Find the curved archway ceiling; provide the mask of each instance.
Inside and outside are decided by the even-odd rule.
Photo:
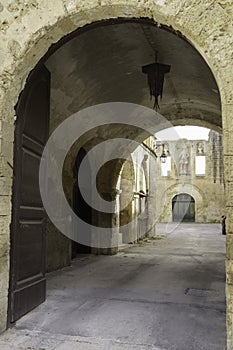
[[[83,108],[95,104],[116,101],[138,103],[153,108],[153,102],[150,98],[146,75],[142,73],[142,66],[155,62],[155,48],[158,53],[158,62],[172,66],[170,72],[165,75],[162,101],[159,101],[160,107],[159,112],[171,121],[179,120],[179,124],[197,124],[208,127],[212,125],[215,129],[221,128],[221,114],[220,99],[217,85],[209,68],[197,51],[187,42],[171,32],[148,24],[132,23],[128,22],[108,25],[100,25],[79,35],[68,42],[60,48],[47,60],[46,64],[51,73],[52,79],[51,88],[52,128],[56,126],[59,122],[73,113]]]

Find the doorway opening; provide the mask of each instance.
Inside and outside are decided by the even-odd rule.
[[[194,199],[191,195],[184,193],[175,196],[172,201],[172,208],[173,222],[195,222],[195,201]]]
[[[92,213],[92,209],[88,203],[84,199],[82,195],[82,188],[80,188],[78,179],[79,169],[82,161],[87,154],[86,150],[83,148],[81,148],[77,155],[73,169],[73,174],[75,181],[73,188],[73,199],[72,203],[74,212],[78,215],[78,217],[90,225],[88,225],[89,230],[85,232],[86,241],[90,243],[90,245],[85,245],[81,244],[76,241],[72,241],[72,259],[76,257],[77,255],[82,254],[91,254],[91,235]],[[83,190],[84,190],[89,199],[91,199],[91,168],[89,162],[88,162],[85,169],[85,182]],[[78,227],[77,230],[82,229]]]
[[[51,99],[46,95],[47,100],[50,104],[50,115],[44,114],[47,125],[50,120],[50,127],[46,134],[51,133],[61,123],[72,114],[88,106],[111,101],[121,101],[140,104],[148,107],[152,107],[150,99],[146,80],[141,71],[142,66],[154,60],[154,53],[147,37],[158,38],[159,54],[171,63],[172,69],[171,77],[166,81],[164,99],[167,103],[161,104],[161,113],[169,120],[177,124],[180,119],[191,118],[197,114],[197,124],[203,123],[203,117],[199,121],[197,111],[204,106],[207,126],[214,120],[215,127],[220,127],[221,119],[219,99],[215,95],[203,93],[217,88],[213,75],[203,59],[195,49],[180,37],[174,35],[171,31],[158,28],[149,21],[134,21],[127,20],[103,25],[99,23],[89,29],[83,30],[64,41],[64,45],[59,44],[56,52],[53,47],[51,56],[47,55],[39,64],[40,69],[44,63],[51,75]],[[32,185],[27,181],[31,174],[22,171],[27,188],[28,208],[35,213],[39,212],[36,208],[37,204],[43,214],[39,219],[34,214],[26,217],[30,224],[36,223],[41,231],[40,242],[36,245],[28,233],[25,218],[17,216],[17,210],[21,205],[25,211],[25,202],[13,201],[13,220],[16,224],[12,228],[11,265],[11,285],[9,302],[10,322],[15,321],[45,300],[45,252],[44,244],[45,236],[48,232],[44,226],[44,213],[41,202],[33,202],[31,194],[39,193],[38,178],[38,172]],[[70,187],[71,201],[74,211],[86,221],[91,224],[93,217],[91,208],[84,203],[77,181],[77,171],[80,163],[86,154],[85,149],[79,149],[73,170],[69,175],[76,182]],[[28,122],[35,130],[36,139],[40,132],[37,122],[41,127],[40,115],[35,122],[32,116],[37,106],[33,103],[28,115],[26,106],[31,106],[30,95],[25,94],[30,90],[25,90],[24,94],[19,97],[22,104],[22,116],[17,114],[17,124],[20,131],[19,138],[27,141],[30,155],[32,151],[32,133],[25,135],[22,127],[24,115],[28,116]],[[93,145],[104,140],[113,138],[119,134],[123,137],[129,138],[134,136],[133,129],[120,126],[107,127],[102,131],[94,130],[84,142]],[[58,249],[69,258],[70,250],[73,258],[79,253],[89,253],[91,248],[67,241],[67,250],[63,250],[64,245],[56,246],[58,234],[54,228],[51,232],[54,245],[49,253],[54,256]],[[195,201],[191,196],[182,201],[179,197],[175,202],[179,204],[178,212],[183,210],[184,217],[188,221],[195,221]],[[116,167],[109,173],[109,177],[105,176],[103,184],[107,190],[105,194],[109,198],[116,189],[112,185],[116,176]],[[200,69],[199,76],[204,78],[199,80],[190,68],[195,60],[196,69]],[[134,197],[142,195],[142,201],[146,202],[147,186],[142,193],[134,193]],[[14,168],[18,172],[21,159],[16,153]],[[191,78],[196,84],[196,88],[189,91]],[[176,89],[179,89],[180,103],[173,103],[177,96]],[[14,192],[17,199],[21,190],[15,185]],[[93,42],[99,43],[97,51],[93,53]],[[90,181],[91,169],[88,169],[87,186]],[[35,145],[43,148],[44,144],[36,140]],[[207,100],[200,103],[200,96],[205,96]],[[27,171],[37,168],[33,166],[26,166]],[[42,154],[36,151],[38,163]],[[210,103],[212,109],[205,109]],[[37,69],[36,74],[40,74],[41,70]],[[104,223],[100,216],[100,225]],[[113,218],[109,214],[109,222]],[[145,26],[150,29],[145,32]],[[42,89],[38,95],[42,96]],[[34,261],[37,257],[38,265]],[[26,267],[31,268],[29,272]],[[26,262],[22,257],[26,257]]]

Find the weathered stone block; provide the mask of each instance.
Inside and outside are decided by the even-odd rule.
[[[6,157],[12,165],[13,161],[13,143],[12,141],[8,141],[4,139],[0,138],[0,155]]]
[[[233,144],[232,140],[233,128],[233,121],[232,117],[233,113],[233,104],[223,104],[222,107],[222,113],[223,133],[224,156],[230,155],[231,157],[233,154]],[[226,178],[230,178],[229,177],[226,171]]]
[[[231,260],[227,259],[226,262],[226,283],[229,285],[233,285],[233,260]],[[230,295],[228,295],[228,297],[233,297]]]
[[[3,241],[2,238],[4,236],[1,236],[0,245],[0,249],[1,253],[0,258],[0,332],[4,331],[6,327],[7,317],[8,299],[9,277],[9,245],[7,241],[8,239],[8,235]]]
[[[0,259],[8,259],[8,257],[10,242],[9,235],[7,234],[5,235],[1,235],[0,240]],[[0,274],[2,270],[0,267]]]
[[[228,337],[227,338],[227,348],[225,349],[230,350],[232,350],[233,348],[233,340]]]
[[[11,123],[4,121],[0,120],[0,138],[2,138],[8,141],[12,141],[13,143],[14,137],[14,125]]]
[[[198,41],[204,42],[206,38],[208,38],[213,32],[213,27],[217,24],[218,28],[223,27],[228,20],[228,14],[217,2],[213,3],[212,1],[208,0],[203,2],[199,2],[194,11],[190,3],[186,1],[183,5],[176,17],[177,21],[181,26],[185,26],[192,34],[199,37]],[[218,23],[215,22],[218,21]]]
[[[226,207],[226,228],[227,234],[229,234],[229,235],[233,234],[233,207],[229,206],[231,207]],[[228,241],[228,236],[227,237],[227,243]]]
[[[226,290],[227,306],[227,311],[233,313],[233,285],[226,284]]]
[[[233,313],[229,311],[228,313],[227,311],[227,342],[228,346],[227,348],[228,350],[232,350],[233,340]]]
[[[3,235],[9,235],[9,231],[10,227],[11,217],[8,212],[8,216],[0,216],[0,236]]]
[[[9,213],[11,209],[11,197],[7,196],[0,196],[0,216],[9,215]]]
[[[227,181],[225,183],[225,193],[226,207],[233,207],[233,182]]]
[[[222,93],[222,99],[227,102],[225,103],[231,103],[232,105],[233,99],[233,94],[232,90],[233,90],[232,82],[230,82],[227,80],[224,85],[224,89],[223,87],[221,91]],[[232,77],[233,73],[229,73],[230,77],[231,75]]]
[[[8,270],[9,272],[9,266],[8,257],[0,257],[0,261],[1,265],[0,270],[0,297],[4,297],[8,295],[9,276]],[[8,255],[8,250],[7,253]]]
[[[7,318],[7,314],[8,300],[7,296],[3,297],[0,297],[0,333],[4,331],[6,328]]]
[[[233,234],[229,234],[228,232],[227,236],[226,249],[226,258],[230,260],[233,260]],[[233,273],[233,270],[232,271]]]
[[[233,185],[233,155],[226,155],[225,157],[224,155],[224,159],[225,175],[225,180],[226,182],[230,182],[232,187]],[[228,189],[230,187],[229,185]]]
[[[12,181],[11,178],[2,177],[1,179],[0,177],[0,196],[10,196],[11,194]]]
[[[0,155],[0,177],[12,178],[13,172],[12,164],[10,163],[6,157],[1,157]]]

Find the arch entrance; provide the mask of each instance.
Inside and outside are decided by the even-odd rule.
[[[175,196],[172,201],[172,212],[173,222],[195,222],[195,201],[194,199],[191,195],[184,193]]]
[[[200,103],[200,91],[210,90],[217,87],[214,77],[209,68],[199,54],[181,35],[175,36],[172,31],[165,27],[159,28],[152,21],[144,20],[130,20],[125,20],[97,23],[66,38],[55,48],[40,61],[27,83],[25,92],[33,81],[33,76],[41,76],[42,63],[51,74],[51,89],[50,98],[47,102],[50,106],[50,116],[44,114],[50,133],[62,122],[72,114],[90,105],[112,101],[133,102],[152,108],[154,103],[150,101],[149,88],[147,84],[147,79],[142,72],[142,67],[154,61],[155,40],[162,62],[171,64],[171,74],[165,81],[163,98],[167,103],[160,102],[160,113],[170,121],[176,121],[177,116],[191,118],[194,114],[196,119],[202,118],[204,112],[208,124],[213,118],[216,128],[221,126],[221,120],[219,100],[207,92],[205,96],[205,103]],[[34,244],[27,235],[24,242],[24,251],[17,251],[21,244],[17,239],[12,239],[12,255],[11,259],[12,271],[19,268],[15,258],[16,251],[18,257],[25,253],[31,257],[30,264],[22,263],[20,267],[29,284],[25,283],[24,300],[21,304],[19,313],[14,307],[10,309],[10,320],[14,321],[45,299],[45,290],[38,285],[38,290],[31,288],[31,279],[36,278],[39,272],[42,280],[45,276],[45,251],[42,244],[38,252],[43,269],[27,272],[27,266],[35,266],[34,261],[37,255],[31,254]],[[96,143],[96,134],[102,140],[113,138],[117,136],[134,139],[140,139],[140,132],[136,129],[120,126],[109,126],[98,129],[83,137],[83,144],[88,143],[90,147]],[[72,204],[76,213],[84,219],[90,222],[91,210],[83,202],[76,182],[74,183]],[[28,123],[37,126],[39,118],[34,122],[33,115],[37,106],[33,103],[29,114],[26,107],[31,103],[22,103],[24,94],[18,100],[23,106],[22,111],[17,116],[16,124],[21,128],[24,116],[28,117]],[[174,204],[175,217],[179,219],[183,214],[183,220],[191,220],[193,207],[188,205],[188,201],[180,200]],[[113,178],[101,179],[103,195],[112,199],[114,186]],[[192,77],[193,71],[189,69],[195,65],[200,72],[200,76],[204,76],[204,80],[196,78],[195,72],[191,89],[189,81]],[[16,305],[14,298],[17,292],[17,284],[11,278],[11,292],[12,300],[9,305]],[[24,236],[18,228],[13,228],[12,237]],[[34,129],[36,139],[40,139],[42,130],[38,127]],[[174,98],[177,99],[176,86],[180,86],[179,90],[180,102],[174,104]],[[38,190],[38,181],[30,187],[33,192]],[[58,233],[53,229],[53,239],[56,243]],[[93,42],[99,42],[98,48],[94,53]],[[78,163],[83,158],[84,154],[79,153]],[[44,232],[42,220],[38,226]],[[15,165],[19,161],[17,153],[15,159]],[[13,216],[18,207],[14,204]],[[14,187],[16,198],[19,190]],[[111,169],[113,175],[118,169]],[[32,193],[28,193],[29,203]],[[38,95],[44,96],[41,89]],[[28,175],[23,173],[26,182]],[[108,214],[108,221],[111,225],[111,219]],[[105,53],[111,49],[111,55]],[[40,162],[40,153],[36,159]],[[85,246],[85,252],[91,251]],[[25,281],[19,280],[20,286]],[[100,226],[104,217],[100,218]],[[49,254],[54,254],[55,248]],[[188,212],[183,213],[186,207]]]
[[[56,31],[57,27],[54,31],[54,35],[56,36],[53,37],[53,33],[52,29],[49,35],[44,37],[43,36],[41,32],[40,34],[40,30],[35,31],[39,35],[41,34],[41,37],[39,38],[37,48],[35,44],[35,49],[29,48],[27,52],[27,57],[24,59],[26,60],[20,59],[20,64],[18,68],[18,70],[15,75],[17,76],[17,80],[14,84],[15,87],[11,89],[6,89],[6,92],[4,89],[4,101],[6,106],[4,107],[5,111],[3,114],[8,122],[10,122],[13,130],[13,112],[12,101],[15,101],[20,91],[20,86],[22,86],[25,77],[28,73],[28,62],[31,57],[31,59],[29,67],[32,67],[35,62],[36,58],[35,59],[36,56],[38,60],[38,55],[41,55],[46,50],[45,47],[51,43],[58,40],[54,38],[60,38],[62,36],[60,31],[58,35]],[[175,118],[180,121],[185,114],[185,111],[180,108],[182,101],[178,101],[177,98],[173,98],[173,111],[171,112],[169,107],[169,103],[167,103],[164,107],[164,113],[166,113],[168,118],[172,118],[170,119],[171,121],[174,115],[175,115],[174,119]],[[215,117],[211,119],[211,110],[212,112],[216,110],[216,105],[210,103],[211,107],[210,110],[206,111],[206,115],[208,114],[209,117],[208,122],[212,122],[213,120],[214,126],[216,129],[221,128],[221,113],[219,113],[220,109],[219,107],[220,105],[219,98],[217,98],[218,100],[217,105],[218,103],[218,112],[215,116]],[[105,85],[106,89],[102,90],[102,86],[97,85],[95,90],[93,90],[93,92],[92,96],[88,95],[86,99],[82,101],[83,105],[80,104],[80,108],[84,106],[89,103],[90,104],[97,103],[95,102],[100,102],[98,97],[96,100],[92,97],[96,94],[94,93],[98,90],[101,91],[110,91],[109,87]],[[192,111],[193,115],[196,120],[201,120],[203,123],[205,112],[206,105],[204,102],[203,104],[199,104],[203,107],[202,111],[199,110],[199,111],[194,108]],[[231,91],[231,89],[227,86],[223,86],[224,84],[225,83],[220,81],[222,77],[219,76],[219,86],[222,87],[223,101],[225,101],[226,100],[229,105],[230,98],[227,99],[227,91]],[[215,67],[215,71],[221,72],[220,66],[218,67],[217,61],[221,62],[220,61],[220,60],[215,61],[216,65],[215,66],[214,61],[215,60],[211,61],[211,57],[214,56],[213,51],[209,50],[204,51],[206,50],[203,46],[202,51],[203,52],[207,52],[207,57],[209,54],[209,59],[211,62],[212,67]],[[197,43],[196,47],[201,47],[202,43],[206,41],[200,36],[200,40],[196,38],[200,35],[193,34],[192,34],[190,38],[195,42],[195,37],[197,41]],[[198,105],[198,95],[197,97],[196,104],[195,101],[191,101],[189,100],[183,101],[185,106],[187,106],[187,110],[191,110],[190,109],[189,101],[192,106],[197,105]],[[72,20],[68,26],[67,32],[62,35],[67,35],[69,31],[73,30],[73,23],[71,26],[71,22],[74,23],[78,23],[74,21],[75,16],[73,11],[71,16]],[[131,11],[126,11],[127,8],[128,10],[128,3],[124,8],[123,10],[119,9],[119,14],[120,17],[123,13],[124,17],[126,13],[131,16]],[[135,10],[135,12],[133,11],[132,17],[142,17],[142,13],[145,17],[146,16],[146,12],[145,11],[140,13]],[[10,84],[8,80],[11,69],[9,67],[9,71],[8,69],[6,69],[7,75],[3,75],[4,79],[10,87]],[[146,91],[146,95],[141,99],[140,100],[141,95],[135,94],[133,95],[138,97],[137,102],[141,103],[144,98],[145,97],[147,98],[147,90],[146,86],[144,86],[144,90]],[[93,20],[98,20],[102,15],[102,8],[99,13],[95,15],[94,16],[92,12]],[[226,106],[224,110],[225,118],[226,119],[228,113],[230,116],[230,107]],[[74,106],[73,101],[74,103],[72,96],[68,95],[67,96],[68,100],[67,101],[69,100],[69,106]],[[6,322],[4,316],[1,321],[1,329],[4,329]],[[111,18],[112,14],[111,15],[111,10],[109,7],[108,11],[110,11],[106,16],[106,13],[102,16],[106,18]],[[190,27],[188,31],[186,27],[185,33],[192,33],[192,28],[190,23]],[[166,23],[165,18],[167,18],[167,13],[164,13],[161,17]],[[107,95],[106,100],[112,99],[114,95]],[[28,41],[31,45],[33,41],[29,35],[28,36]],[[91,21],[89,16],[87,21],[87,19],[85,19],[84,24],[86,24]],[[129,70],[126,72],[125,70],[125,77],[127,72],[129,78],[132,72]],[[187,19],[186,21],[186,16],[184,12],[185,20],[185,26],[189,25]],[[230,144],[226,142],[226,147],[227,147],[229,151],[231,148]],[[204,31],[209,39],[209,43],[211,41],[210,36],[211,35]],[[58,94],[56,99],[58,102],[60,92],[59,89],[57,90]],[[4,296],[4,301],[5,299],[5,295],[7,295],[7,289],[5,289],[3,294]],[[65,28],[67,23],[65,22],[60,25],[64,28]],[[227,127],[227,123],[231,123],[230,121],[225,120],[225,127]],[[68,15],[66,11],[63,17],[67,19]],[[14,248],[14,242],[11,248],[13,253],[15,251]],[[6,263],[4,268],[7,275],[7,263]],[[159,10],[154,12],[155,13],[160,13],[162,11],[159,7]],[[217,90],[218,92],[218,88],[216,89],[217,85],[215,85],[212,90]],[[14,58],[18,56],[14,53],[11,54]],[[126,91],[122,90],[122,92],[121,96],[125,96],[124,92]],[[58,114],[56,115],[64,117],[63,111],[60,115]],[[50,38],[48,41],[45,46],[46,39],[47,40],[50,34]],[[9,120],[9,115],[12,114],[12,120]],[[211,33],[215,32],[211,25]],[[11,193],[11,189],[9,189],[9,193],[8,194],[10,198]],[[61,97],[60,102],[63,101],[63,97],[64,96],[60,95]],[[4,306],[3,314],[5,314],[6,307]],[[135,86],[135,81],[132,81],[132,86]],[[120,76],[120,81],[124,82],[124,80]],[[203,28],[206,28],[205,23],[203,23]],[[54,122],[54,126],[57,123],[52,120],[52,124]],[[180,28],[182,32],[182,24],[181,24],[179,30]],[[174,113],[174,109],[177,113],[176,116]],[[13,63],[9,59],[9,64]],[[88,90],[85,85],[84,83],[84,86],[87,91]],[[149,62],[143,62],[143,64],[147,63],[151,63]],[[22,73],[18,74],[21,70],[22,68]],[[115,9],[115,13],[116,11],[117,13],[118,9]],[[172,9],[169,11],[174,11],[176,10]],[[224,52],[223,48],[220,52]],[[175,91],[174,85],[173,87],[173,91]],[[133,93],[136,92],[132,88]],[[83,93],[83,91],[79,90],[79,92]],[[203,95],[201,91],[199,95]],[[147,100],[147,103],[149,104],[151,103]],[[67,71],[67,74],[72,73]],[[3,65],[3,67],[7,66],[8,65]],[[53,113],[56,114],[57,110]],[[203,75],[204,80],[207,81],[204,77]],[[189,80],[189,85],[191,86],[190,82]],[[113,85],[117,87],[117,84]],[[121,87],[119,87],[119,90],[121,90]],[[12,89],[12,92],[7,92],[7,91],[11,91]],[[70,111],[66,112],[70,114]],[[25,44],[23,42],[22,46]],[[136,63],[136,67],[137,65],[139,63]],[[198,76],[196,72],[194,73]],[[9,220],[9,218],[4,220]],[[144,60],[147,61],[147,58]],[[141,68],[141,65],[138,66]],[[75,109],[78,106],[76,105]],[[56,27],[58,26],[56,25],[54,26]],[[90,65],[90,61],[89,63],[89,67]],[[224,66],[224,70],[225,72],[225,68]],[[7,283],[6,281],[6,285],[7,287]],[[196,28],[195,24],[194,27]],[[207,42],[206,45],[208,46]],[[219,52],[219,48],[218,51],[216,52]],[[67,116],[68,114],[64,115]],[[16,290],[12,291],[15,292]],[[74,11],[74,9],[71,10]],[[174,21],[174,19],[171,20]],[[50,22],[53,23],[53,21]],[[97,81],[96,78],[95,81]],[[62,17],[61,15],[60,18]],[[206,18],[209,16],[205,17]],[[93,49],[93,44],[92,47]],[[54,48],[53,49],[55,52]],[[164,98],[165,100],[165,95]],[[10,103],[8,102],[11,101]]]

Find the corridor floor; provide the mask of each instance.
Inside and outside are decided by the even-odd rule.
[[[161,240],[153,240],[129,247],[114,256],[83,256],[73,261],[72,266],[47,275],[47,301],[17,322],[17,325],[0,336],[0,350],[9,350],[33,349],[40,350],[168,350],[225,350],[225,260],[225,236],[221,235],[220,225],[181,224],[175,228],[175,224],[165,225],[160,224],[157,228],[157,234],[163,236]]]

